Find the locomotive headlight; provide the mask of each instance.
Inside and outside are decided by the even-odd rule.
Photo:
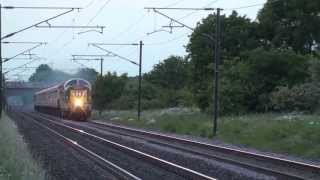
[[[74,104],[75,107],[82,107],[83,105],[83,101],[80,99],[75,99]]]

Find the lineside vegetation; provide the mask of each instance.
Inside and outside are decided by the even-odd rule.
[[[0,120],[0,180],[33,180],[31,179],[38,180],[45,179],[45,172],[40,166],[32,157],[23,139],[19,133],[16,126],[14,122],[10,119],[3,112],[3,116]]]

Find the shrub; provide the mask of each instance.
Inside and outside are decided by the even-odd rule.
[[[320,84],[318,83],[307,83],[300,85],[289,88],[286,86],[278,87],[276,91],[271,94],[271,102],[274,110],[281,111],[303,111],[314,112],[318,110],[320,103],[319,101],[320,97]]]
[[[309,57],[296,54],[292,51],[288,50],[280,50],[276,49],[266,50],[261,48],[245,52],[244,52],[238,57],[231,59],[226,59],[220,68],[221,76],[220,83],[219,112],[221,115],[226,114],[242,114],[250,112],[267,112],[271,110],[272,106],[270,100],[270,94],[274,91],[276,87],[283,86],[292,87],[304,83],[309,79],[310,75],[308,71],[309,64],[308,63]],[[201,102],[203,104],[198,104],[200,108],[208,108],[208,112],[212,111],[212,82],[207,87],[208,91],[197,91],[196,94],[197,102]]]

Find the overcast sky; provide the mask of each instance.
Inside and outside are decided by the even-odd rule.
[[[19,41],[36,41],[47,42],[49,43],[30,52],[46,59],[36,61],[26,66],[31,67],[36,67],[40,64],[45,63],[56,69],[72,73],[82,66],[71,61],[71,54],[105,54],[104,52],[87,44],[93,42],[104,43],[136,43],[141,39],[145,44],[143,51],[143,72],[147,72],[151,70],[153,65],[161,61],[165,58],[171,55],[178,55],[183,56],[186,54],[184,46],[188,43],[188,36],[192,32],[185,28],[180,28],[174,29],[172,33],[164,32],[164,31],[147,35],[149,33],[161,29],[161,26],[169,24],[169,20],[151,11],[144,10],[144,7],[216,7],[227,9],[221,13],[225,14],[230,14],[232,8],[241,7],[256,4],[263,4],[266,0],[165,0],[50,0],[1,0],[2,6],[51,6],[82,7],[82,10],[73,12],[60,17],[54,20],[50,21],[50,25],[100,25],[106,27],[103,34],[95,32],[80,33],[91,29],[53,29],[33,28],[17,34],[5,40],[10,42]],[[67,10],[40,10],[22,9],[8,10],[4,9],[2,12],[2,37],[7,34],[11,33],[28,26],[66,11]],[[212,12],[206,11],[184,11],[162,10],[162,12],[174,18],[179,19],[186,24],[195,28],[196,23]],[[105,59],[104,68],[104,72],[111,71],[115,71],[119,73],[128,73],[130,77],[138,74],[138,67],[120,59],[113,57],[109,57]],[[138,62],[138,47],[130,46],[104,46],[105,48],[134,61]],[[32,44],[2,44],[2,52],[4,58],[11,57],[33,46]],[[25,80],[34,72],[34,68],[25,71],[19,70],[13,71],[8,74],[9,79],[14,79],[19,78]],[[245,15],[254,20],[258,12],[263,5],[236,10],[242,15]],[[17,59],[12,59],[11,61],[4,63],[3,67],[5,71],[29,62],[31,60]],[[81,61],[85,66],[94,68],[99,72],[99,62],[95,61]],[[19,58],[23,58],[27,56],[19,56]]]

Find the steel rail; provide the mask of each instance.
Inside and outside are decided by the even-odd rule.
[[[153,143],[166,146],[171,148],[178,149],[182,151],[202,156],[207,158],[242,167],[265,174],[275,176],[281,179],[307,179],[305,177],[320,176],[320,174],[316,175],[318,171],[316,169],[311,176],[306,176],[304,172],[298,173],[297,172],[293,173],[290,171],[280,170],[276,168],[270,168],[271,163],[266,164],[266,163],[261,164],[262,159],[252,158],[244,158],[236,154],[230,154],[227,152],[222,153],[218,151],[210,149],[210,150],[204,149],[206,148],[193,146],[188,143],[184,142],[180,143],[176,141],[172,141],[167,139],[167,135],[131,128],[115,125],[96,122],[89,122],[94,126],[89,126],[86,128],[96,128],[102,130],[109,131],[121,135],[139,139],[146,140]],[[57,120],[61,121],[61,119],[57,117],[44,114],[40,114],[40,116],[44,116],[57,119]],[[293,170],[295,169],[289,165],[285,166]],[[198,143],[207,144],[201,142],[193,141]],[[307,178],[310,179],[318,179],[316,178]],[[184,139],[183,140],[189,141],[191,140]],[[176,139],[181,139],[180,137]],[[212,145],[211,143],[207,145]]]
[[[129,147],[106,139],[80,129],[72,127],[63,123],[58,122],[51,119],[47,117],[41,116],[37,116],[29,114],[31,116],[35,118],[40,118],[49,121],[53,124],[63,127],[82,134],[96,139],[104,142],[123,152],[129,153],[133,155],[137,156],[145,160],[155,164],[172,172],[178,174],[176,175],[182,176],[188,179],[203,180],[216,180],[215,178],[208,176],[204,174],[188,168],[179,165],[162,159],[151,155],[140,151]]]
[[[28,116],[31,118],[27,118],[43,128],[47,129],[50,132],[61,138],[66,142],[78,148],[82,151],[87,153],[91,156],[108,165],[113,172],[114,173],[121,178],[136,180],[140,180],[142,179],[136,176],[124,169],[109,161],[90,150],[79,144],[78,143],[78,142],[67,137],[49,127],[41,123],[36,120],[34,120],[32,116]]]
[[[193,154],[194,154],[211,159],[222,162],[246,168],[254,171],[273,176],[276,176],[280,178],[287,178],[300,180],[305,178],[302,177],[293,175],[285,174],[283,172],[266,168],[248,163],[243,161],[236,160],[232,158],[224,157],[218,154],[214,154],[210,152],[204,152],[203,150],[196,148],[188,148],[185,146],[178,145],[171,142],[157,139],[153,138],[155,137],[150,137],[138,135],[135,135],[130,133],[126,133],[118,129],[119,130],[108,128],[110,127],[103,128],[96,126],[93,127],[96,128],[103,130],[107,130],[110,132],[129,137],[136,138],[143,140],[146,140],[153,143],[166,146],[171,148],[176,149]]]
[[[277,165],[279,164],[283,166],[289,167],[293,169],[304,169],[319,175],[320,177],[320,166],[305,163],[272,156],[265,155],[257,153],[225,147],[196,141],[171,136],[153,132],[149,132],[144,130],[140,130],[132,128],[109,124],[97,122],[91,122],[91,123],[104,126],[109,128],[113,130],[117,129],[128,132],[130,136],[133,136],[132,133],[143,135],[148,137],[155,138],[167,141],[170,143],[178,143],[192,147],[200,148],[214,152],[215,151],[221,152],[226,154],[230,154],[230,153],[234,155],[243,156],[247,158],[257,159],[262,161],[264,160],[273,162]],[[236,160],[230,159],[226,159],[235,163],[242,164],[248,167],[252,166],[253,168],[260,169],[264,171],[269,171],[281,175],[289,176],[296,179],[304,179],[306,177],[299,174],[295,174],[295,175],[291,172],[282,172],[279,170],[272,169],[268,167],[254,166],[250,164],[243,162],[236,162]],[[193,149],[193,151],[198,154],[203,154],[207,155],[209,154],[202,153]],[[223,159],[223,157],[216,156],[215,158]],[[185,147],[182,149],[186,149]]]

